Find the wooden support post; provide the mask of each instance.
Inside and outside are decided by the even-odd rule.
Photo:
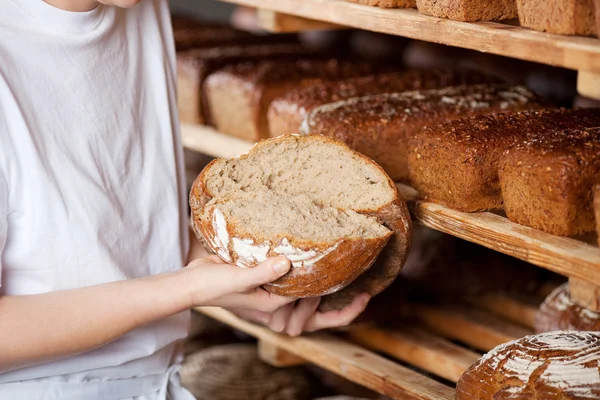
[[[321,30],[344,29],[344,27],[342,26],[329,23],[295,16],[265,9],[258,9],[258,19],[260,27],[270,32],[277,33],[286,33],[307,31],[314,30]]]
[[[287,367],[301,365],[307,363],[304,359],[297,356],[268,341],[262,340],[258,340],[258,351],[260,359],[269,364],[276,367]]]
[[[596,312],[600,312],[600,287],[594,285],[582,280],[574,278],[569,278],[569,293],[571,300],[582,307]]]
[[[585,71],[578,71],[577,86],[577,90],[580,95],[596,100],[600,100],[600,73],[596,73]]]

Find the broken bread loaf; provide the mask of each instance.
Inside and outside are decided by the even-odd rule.
[[[292,263],[292,270],[283,277],[264,287],[273,294],[296,297],[310,297],[327,295],[346,287],[371,267],[388,242],[390,247],[370,275],[376,281],[352,286],[359,292],[378,293],[395,278],[405,260],[409,244],[411,224],[406,205],[401,199],[393,183],[378,165],[339,142],[318,135],[306,137],[294,135],[285,135],[278,138],[261,141],[247,154],[233,160],[217,159],[207,166],[195,181],[190,194],[193,227],[198,237],[204,237],[211,248],[225,261],[243,267],[252,267],[272,256],[286,256]]]

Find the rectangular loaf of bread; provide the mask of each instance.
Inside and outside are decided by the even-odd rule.
[[[416,0],[417,6],[420,13],[437,17],[460,21],[486,21],[512,19],[517,18],[517,10],[515,0]]]
[[[518,12],[519,21],[522,26],[536,30],[541,31],[558,34],[573,35],[597,35],[594,6],[595,0],[516,0]]]
[[[261,37],[247,32],[235,29],[227,25],[218,23],[200,20],[183,16],[172,16],[173,33],[176,50],[180,51],[196,47],[212,46],[230,43],[235,43],[237,44],[256,41]]]
[[[539,137],[535,137],[524,141],[520,141],[503,152],[499,161],[499,180],[506,214],[511,221],[557,235],[570,236],[588,233],[595,230],[593,206],[593,185],[600,183],[600,128],[549,131]]]
[[[200,48],[185,51],[177,53],[177,98],[180,120],[182,122],[196,124],[210,124],[210,114],[207,109],[206,100],[203,96],[202,88],[205,80],[209,74],[228,65],[235,64],[246,61],[279,58],[285,58],[294,59],[300,56],[308,56],[311,52],[295,41],[283,42],[275,35],[264,37],[264,43],[244,45],[231,45]]]
[[[351,2],[365,5],[381,7],[382,8],[416,8],[416,0],[346,0]]]
[[[462,119],[428,127],[412,136],[409,140],[410,151],[408,158],[408,167],[411,184],[418,190],[422,198],[444,204],[453,209],[469,212],[498,209],[502,209],[502,199],[498,175],[498,161],[503,151],[517,142],[535,137],[543,137],[549,130],[581,128],[600,126],[600,109],[546,109],[544,110],[494,114]]]
[[[270,60],[253,63],[249,62],[226,67],[210,75],[205,82],[204,89],[213,124],[221,132],[247,140],[254,141],[269,137],[269,131],[267,117],[267,111],[272,100],[297,87],[307,86],[312,83],[330,80],[335,80],[372,73],[374,69],[373,65],[355,63],[333,59],[299,59],[295,61],[281,60]]]
[[[346,143],[355,150],[366,155],[381,165],[391,178],[396,181],[408,181],[407,155],[408,151],[408,138],[426,126],[465,117],[501,111],[518,110],[540,107],[535,95],[524,87],[513,87],[502,85],[481,84],[449,87],[443,89],[374,95],[344,100],[315,108],[308,116],[302,125],[301,134],[319,134],[335,138]]]
[[[408,90],[431,89],[457,85],[493,82],[494,78],[469,70],[432,69],[428,70],[413,70],[389,72],[331,82],[325,82],[295,89],[276,99],[271,104],[268,111],[269,136],[274,137],[286,133],[297,133],[300,125],[308,113],[318,106],[354,97],[364,96],[376,94],[400,92]]]

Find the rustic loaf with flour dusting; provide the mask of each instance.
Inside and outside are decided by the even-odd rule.
[[[463,374],[457,383],[456,392],[456,400],[547,400],[551,399],[572,400],[588,400],[600,398],[600,332],[578,332],[559,331],[528,336],[499,346],[489,352]]]
[[[584,308],[573,301],[569,293],[569,284],[565,283],[554,290],[544,301],[540,306],[535,321],[535,331],[539,333],[543,332],[565,330],[569,331],[573,330],[578,331],[600,331],[600,313]]]
[[[215,160],[204,169],[194,184],[190,196],[193,226],[197,235],[204,237],[213,250],[225,261],[244,267],[253,267],[270,256],[287,256],[292,263],[293,270],[277,281],[264,287],[272,293],[295,297],[313,297],[334,293],[353,283],[346,293],[354,295],[364,292],[375,294],[387,287],[400,271],[409,247],[411,224],[406,205],[401,199],[394,184],[378,165],[339,142],[320,136],[303,137],[295,135],[288,135],[262,141],[247,154],[232,160]],[[375,266],[371,267],[386,244],[388,245]],[[364,282],[359,277],[366,271],[370,273]],[[342,294],[332,300],[338,302],[340,298],[348,299]]]
[[[559,129],[576,129],[600,126],[600,109],[547,109],[543,110],[502,113],[466,118],[428,127],[412,136],[409,141],[408,165],[411,184],[417,189],[423,198],[443,204],[451,208],[468,212],[497,209],[502,208],[502,198],[498,174],[499,160],[504,150],[520,141],[536,137],[543,137],[549,132]]]
[[[329,82],[322,82],[302,88],[295,89],[272,101],[268,111],[269,136],[274,137],[287,133],[297,133],[302,122],[308,113],[317,107],[326,104],[356,97],[385,93],[391,93],[412,90],[423,90],[468,84],[485,83],[493,83],[498,80],[471,70],[429,69],[414,69],[412,70],[387,72]]]
[[[353,149],[366,155],[383,167],[394,181],[408,181],[407,157],[408,153],[408,138],[425,127],[465,117],[503,111],[537,108],[540,104],[536,96],[524,87],[482,84],[480,85],[468,85],[421,91],[382,94],[349,99],[321,106],[312,110],[303,123],[300,131],[304,134],[322,134],[345,142]]]

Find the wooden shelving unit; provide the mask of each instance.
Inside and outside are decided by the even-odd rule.
[[[566,276],[576,278],[600,286],[600,250],[596,244],[595,235],[583,239],[576,239],[556,236],[517,224],[500,215],[488,212],[472,213],[459,212],[434,203],[416,200],[417,194],[413,189],[405,185],[398,184],[400,191],[409,202],[414,220],[420,224],[467,240],[515,257]],[[201,126],[182,125],[183,144],[186,148],[215,157],[235,157],[248,151],[254,144],[222,134],[209,127]]]
[[[550,283],[532,299],[524,300],[507,295],[487,294],[464,300],[464,304],[410,304],[410,321],[390,326],[376,323],[357,325],[343,331],[313,334],[292,338],[243,320],[222,309],[204,308],[196,310],[257,338],[261,357],[272,365],[283,366],[310,362],[394,399],[442,400],[454,398],[454,384],[465,370],[484,353],[500,344],[532,333],[535,316],[540,302],[555,287]],[[523,28],[514,21],[503,23],[466,23],[425,16],[412,9],[384,9],[351,3],[344,0],[222,0],[235,4],[258,8],[259,23],[269,32],[295,32],[309,30],[355,28],[443,44],[571,69],[578,71],[578,93],[600,101],[600,39],[547,34]],[[413,219],[416,223],[456,236],[518,258],[568,277],[571,294],[600,312],[600,252],[595,235],[577,238],[559,237],[513,223],[501,214],[487,212],[477,213],[462,213],[437,204],[418,200],[418,194],[409,186],[398,184],[399,190],[408,201]],[[222,134],[207,126],[182,125],[183,144],[188,149],[216,157],[232,158],[246,152],[255,144]]]

